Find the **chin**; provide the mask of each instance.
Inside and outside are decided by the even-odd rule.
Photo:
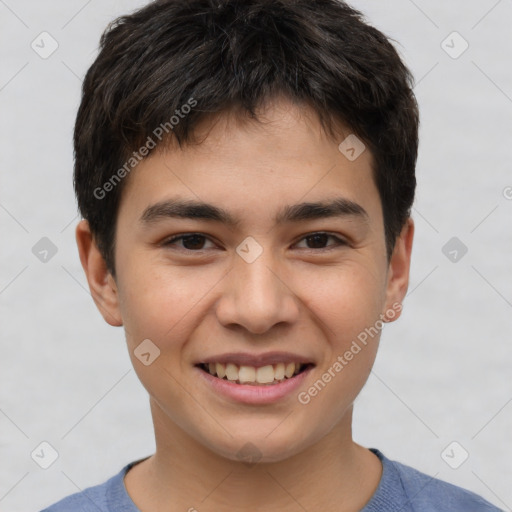
[[[308,443],[306,439],[301,435],[299,440],[294,438],[297,434],[283,430],[279,435],[275,432],[269,435],[265,433],[271,430],[264,429],[265,434],[238,436],[234,438],[225,439],[224,443],[213,444],[209,443],[209,447],[214,453],[234,462],[242,462],[249,466],[260,464],[281,462],[294,456],[306,449],[312,442]]]

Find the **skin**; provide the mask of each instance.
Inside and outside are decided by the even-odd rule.
[[[149,394],[156,439],[156,453],[131,469],[125,477],[126,490],[141,512],[186,510],[211,511],[359,511],[376,491],[383,470],[380,461],[372,452],[352,441],[352,405],[369,376],[378,348],[380,332],[306,405],[300,403],[295,392],[274,404],[244,405],[219,395],[198,376],[194,364],[202,358],[228,352],[261,353],[280,350],[305,355],[316,364],[299,391],[307,390],[351,345],[358,335],[393,309],[395,321],[401,314],[397,307],[407,292],[414,225],[409,219],[396,243],[391,260],[387,260],[380,198],[371,173],[372,157],[368,149],[352,163],[337,148],[350,131],[340,126],[339,138],[333,140],[324,133],[314,112],[305,107],[299,108],[281,98],[268,102],[259,115],[265,122],[241,121],[225,113],[214,123],[205,122],[197,129],[204,139],[201,144],[152,154],[128,176],[118,215],[115,252],[116,278],[108,272],[85,220],[78,223],[76,235],[80,256],[94,300],[109,325],[124,326],[133,367]],[[199,200],[222,207],[241,220],[235,228],[206,220],[165,218],[146,226],[139,218],[147,207],[170,197]],[[349,216],[311,220],[275,225],[272,218],[284,206],[302,202],[323,201],[341,196],[363,207],[368,217]],[[147,338],[160,348],[160,356],[147,367],[134,356],[134,349]],[[248,235],[257,240],[264,252],[252,263],[247,263],[235,250]],[[237,452],[250,441],[262,456],[256,465],[240,461]],[[207,237],[194,244],[178,241],[171,245],[162,244],[176,234],[199,233]],[[311,242],[308,235],[323,231],[347,241],[339,246],[333,237]]]

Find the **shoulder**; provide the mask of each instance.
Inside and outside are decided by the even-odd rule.
[[[108,502],[108,494],[123,481],[123,477],[126,467],[118,474],[101,484],[87,488],[80,492],[75,493],[64,498],[40,512],[116,512],[109,507]]]
[[[459,511],[484,512],[500,512],[500,509],[493,505],[476,494],[470,491],[428,475],[402,463],[395,461],[389,461],[399,475],[404,492],[414,511],[431,512],[442,510],[449,510],[455,512]]]
[[[68,496],[41,511],[42,512],[107,512],[105,494],[105,484],[101,484],[84,490]]]

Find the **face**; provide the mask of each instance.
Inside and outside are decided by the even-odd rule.
[[[391,260],[387,260],[380,198],[372,176],[372,158],[368,149],[352,162],[337,147],[351,132],[342,130],[338,141],[329,140],[312,112],[275,99],[262,114],[265,123],[241,122],[225,115],[212,125],[205,125],[202,144],[155,154],[141,162],[128,178],[119,209],[115,248],[116,280],[108,276],[96,290],[96,300],[106,320],[113,325],[124,325],[133,368],[151,397],[154,420],[162,429],[180,429],[210,451],[236,461],[242,447],[257,450],[263,461],[281,461],[312,446],[333,429],[346,423],[352,404],[367,379],[375,359],[383,322],[398,318],[407,285],[413,224],[406,225]],[[87,277],[94,288],[94,277]]]

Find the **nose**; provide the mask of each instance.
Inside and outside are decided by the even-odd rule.
[[[232,269],[223,281],[223,287],[221,295],[217,302],[216,313],[219,322],[225,327],[241,326],[253,334],[262,334],[268,331],[277,324],[292,324],[298,321],[300,310],[300,304],[298,298],[293,291],[291,280],[271,256],[265,256],[271,251],[264,251],[262,255],[250,264],[237,255]]]

